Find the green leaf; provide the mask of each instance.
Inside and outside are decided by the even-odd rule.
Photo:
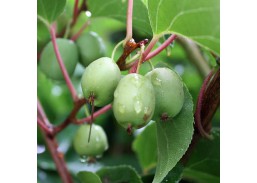
[[[218,183],[220,180],[220,143],[219,130],[213,130],[212,134],[213,138],[213,140],[201,139],[199,141],[192,152],[192,153],[188,162],[183,172],[183,178],[196,181],[196,182],[203,183]]]
[[[127,1],[128,0],[107,0],[109,1],[103,0],[88,0],[87,3],[89,9],[92,14],[92,17],[108,17],[113,18],[122,22],[126,25]],[[147,35],[151,36],[152,34],[150,23],[149,21],[147,9],[144,3],[140,0],[136,0],[133,4],[133,28],[134,28]]]
[[[156,123],[152,123],[145,128],[142,133],[139,134],[135,139],[132,146],[133,149],[136,153],[139,160],[140,164],[144,171],[145,172],[156,166],[157,160],[157,148],[156,129]]]
[[[62,13],[65,7],[66,1],[67,0],[37,0],[37,14],[50,23],[51,23],[56,20],[58,16]]]
[[[148,7],[149,17],[153,33],[157,35],[172,33],[183,35],[192,39],[201,45],[205,47],[210,49],[219,54],[220,50],[220,15],[219,0],[178,0],[148,0]]]
[[[178,163],[168,174],[164,179],[162,182],[163,183],[177,183],[181,178],[181,173],[182,175],[183,168],[182,164]]]
[[[174,167],[184,154],[188,148],[190,143],[192,139],[194,118],[193,117],[193,105],[192,98],[186,86],[184,86],[184,92],[185,100],[182,109],[178,115],[170,121],[164,122],[157,121],[157,139],[158,155],[158,159],[156,171],[153,183],[160,183],[168,173]]]
[[[139,176],[135,170],[135,169],[130,166],[125,165],[121,165],[119,166],[109,167],[105,167],[100,170],[96,172],[99,176],[103,182],[114,183],[119,183],[123,182],[130,183],[142,183],[142,182]]]
[[[89,182],[94,183],[102,183],[102,182],[99,177],[99,176],[94,173],[85,171],[82,171],[78,173],[77,176],[81,182],[82,183],[91,183]]]

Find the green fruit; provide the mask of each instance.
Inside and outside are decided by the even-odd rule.
[[[139,128],[147,124],[151,119],[154,113],[155,105],[155,100],[154,89],[151,83],[148,79],[141,75],[135,73],[133,74],[129,74],[122,78],[118,85],[117,89],[115,90],[114,95],[113,109],[114,115],[118,123],[125,128],[131,128],[129,127]]]
[[[173,71],[167,68],[157,68],[153,70],[146,74],[146,77],[151,81],[155,91],[156,104],[155,109],[156,109],[154,115],[153,119],[158,120],[165,120],[170,117],[175,117],[180,111],[184,103],[184,98],[183,83],[180,77]]]
[[[120,80],[121,76],[121,74],[119,68],[115,62],[111,59],[107,57],[103,57],[96,60],[89,65],[85,70],[83,74],[81,83],[84,96],[87,99],[94,94],[94,105],[98,107],[100,107],[108,104],[112,102],[113,100],[113,94]]]
[[[56,80],[62,80],[64,79],[58,62],[55,54],[52,42],[49,42],[45,47],[42,52],[39,65],[42,72],[50,78]],[[75,69],[76,65],[78,61],[78,53],[77,48],[74,42],[66,39],[57,39],[57,44],[63,61],[69,75],[71,76],[73,73]]]
[[[99,37],[97,33],[93,32],[87,32],[79,37],[76,42],[79,52],[81,58],[80,60],[81,64],[85,66],[86,67],[95,60],[105,55],[106,49],[104,45],[103,40]]]
[[[91,135],[89,143],[88,141],[90,129],[90,125],[89,124],[85,124],[80,126],[75,135],[73,141],[74,148],[77,153],[81,156],[101,156],[105,150],[106,151],[108,148],[108,144],[107,137],[102,127],[98,125],[94,124],[92,124]]]

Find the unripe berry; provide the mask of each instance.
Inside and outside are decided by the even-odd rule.
[[[122,78],[117,87],[114,93],[114,97],[113,108],[114,115],[118,123],[125,128],[131,128],[129,127],[139,128],[147,124],[151,119],[154,112],[155,104],[155,98],[154,91],[153,87],[151,83],[148,79],[141,75],[135,73],[133,74],[129,74]]]
[[[64,78],[55,54],[52,42],[49,42],[45,47],[42,52],[40,59],[39,65],[42,72],[50,78],[56,80],[63,80]],[[70,40],[66,39],[59,39],[59,37],[56,41],[58,46],[59,51],[61,55],[63,62],[66,68],[69,75],[71,76],[73,73],[75,69],[76,65],[78,61],[78,51],[76,46],[74,42]]]
[[[119,81],[120,81],[121,75],[119,68],[115,62],[109,58],[107,57],[102,57],[91,63],[85,70],[81,81],[82,89],[84,96],[84,97],[88,99],[92,94],[93,92],[94,98],[94,105],[98,107],[101,107],[110,103],[113,101],[113,94],[117,86]]]
[[[177,73],[176,73],[170,69],[166,68],[157,68],[153,70],[146,74],[146,77],[152,82],[155,92],[156,103],[155,107],[155,111],[153,119],[158,120],[165,118],[174,117],[179,113],[184,103],[184,98],[183,83]]]
[[[95,60],[104,56],[106,52],[106,48],[105,47],[102,39],[94,32],[87,32],[82,35],[77,39],[76,43],[78,47],[79,53],[81,58],[80,59],[81,64],[85,66],[86,67]]]
[[[73,144],[76,152],[81,156],[101,156],[105,150],[106,151],[108,148],[108,144],[107,137],[102,127],[98,125],[94,124],[92,124],[91,135],[89,143],[88,141],[90,129],[90,125],[89,124],[85,124],[80,126],[75,135],[73,140]]]

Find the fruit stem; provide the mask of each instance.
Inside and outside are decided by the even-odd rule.
[[[150,52],[154,46],[158,41],[159,40],[159,36],[154,36],[147,47],[143,54],[142,59],[144,63],[144,61],[145,59]],[[138,63],[139,60],[137,60],[131,68],[129,72],[130,73],[135,73],[137,69]]]
[[[114,62],[114,56],[116,52],[118,47],[123,44],[123,40],[121,41],[118,43],[117,43],[112,52],[111,58]]]
[[[124,46],[127,42],[128,41],[132,38],[132,28],[133,12],[133,0],[128,0],[127,13],[127,17],[126,32],[126,37],[123,43]]]
[[[150,65],[152,71],[153,69],[154,71],[154,67],[150,59],[149,60],[147,63]]]
[[[75,101],[79,98],[78,97],[76,91],[72,83],[65,66],[64,64],[60,53],[58,47],[56,40],[55,30],[53,25],[51,26],[50,27],[50,32],[51,38],[53,45],[56,57],[60,67],[65,80],[68,88],[69,88],[70,91],[74,102]]]
[[[103,114],[112,108],[112,106],[113,105],[109,104],[105,106],[100,109],[93,114],[94,118],[95,118],[101,115],[102,114]],[[74,120],[73,122],[76,124],[81,124],[86,123],[84,122],[90,123],[91,119],[91,117],[89,116],[87,117],[82,119]]]
[[[140,56],[139,61],[137,67],[136,73],[139,73],[140,67],[143,60],[144,49],[145,47],[143,43],[140,48]]]
[[[71,38],[72,41],[76,41],[77,39],[83,32],[90,24],[91,23],[90,20],[87,20],[79,30],[78,32],[74,34]]]

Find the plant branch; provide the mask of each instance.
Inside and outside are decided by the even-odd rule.
[[[71,38],[72,41],[76,41],[77,39],[83,32],[90,24],[91,23],[89,19],[88,21],[85,22],[76,34],[74,34]]]
[[[204,78],[210,73],[211,69],[207,62],[206,61],[203,57],[200,51],[198,46],[191,40],[187,38],[180,36],[178,36],[177,39],[179,43],[183,46],[187,54],[189,59],[196,67],[203,78]]]
[[[127,27],[126,32],[126,37],[124,41],[124,46],[132,37],[132,27],[133,11],[133,0],[128,0],[127,13],[127,20],[126,29]]]
[[[56,56],[58,62],[63,75],[67,85],[71,93],[73,100],[74,101],[78,100],[78,95],[77,97],[76,91],[72,83],[65,66],[60,53],[58,47],[56,40],[55,31],[54,26],[51,26],[50,29],[51,38],[53,45]]]
[[[52,131],[53,132],[51,127],[47,126],[43,121],[44,120],[40,119],[39,115],[37,118],[37,122],[38,124],[45,133],[49,135],[52,135]]]
[[[66,119],[59,125],[54,128],[53,133],[55,135],[61,131],[65,128],[72,122],[76,120],[76,115],[77,113],[80,109],[87,101],[85,98],[84,98],[77,100],[74,104],[74,106],[72,110]]]
[[[64,183],[71,183],[73,182],[71,177],[67,169],[62,153],[58,152],[58,145],[55,139],[52,134],[52,125],[47,118],[45,113],[39,100],[38,99],[37,104],[38,115],[37,119],[40,129],[45,140],[46,144],[55,163],[56,167],[57,170],[61,178]],[[50,128],[50,132],[49,130]]]
[[[112,108],[112,105],[110,104],[108,105],[107,105],[103,107],[94,113],[93,114],[93,118],[95,118],[101,115],[102,114],[103,114]],[[84,122],[90,123],[91,119],[91,116],[89,116],[87,117],[82,119],[74,120],[74,123],[77,124],[81,124],[86,123]]]
[[[52,125],[49,121],[45,113],[39,100],[38,98],[37,101],[37,109],[38,113],[41,118],[43,123],[49,128],[53,127],[52,126]]]
[[[71,183],[73,182],[71,177],[70,173],[69,173],[65,163],[63,154],[56,149],[58,149],[58,145],[55,139],[55,138],[48,136],[43,129],[42,129],[40,125],[41,131],[45,140],[48,150],[49,150],[52,157],[55,163],[56,167],[57,170],[61,178],[63,183]]]

